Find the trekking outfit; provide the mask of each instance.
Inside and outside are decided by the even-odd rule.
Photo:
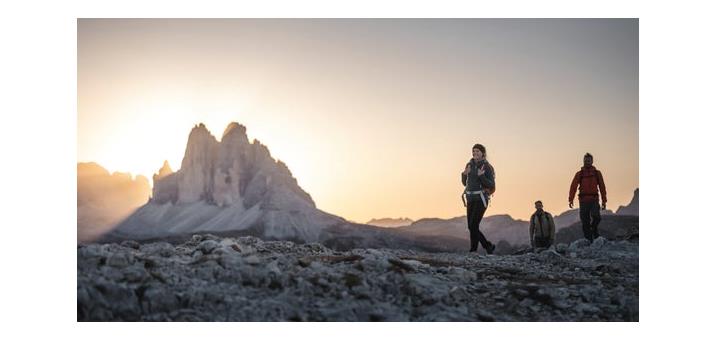
[[[470,232],[470,252],[476,251],[479,243],[485,248],[488,254],[492,254],[495,246],[485,238],[484,234],[479,229],[479,225],[484,215],[490,200],[490,196],[495,190],[495,172],[493,168],[486,160],[476,161],[472,159],[466,166],[470,165],[470,173],[467,175],[461,174],[461,180],[465,188],[462,198],[467,211],[468,228]],[[477,174],[481,167],[484,167],[485,174],[478,176]]]
[[[531,246],[534,248],[548,248],[555,242],[555,227],[554,220],[551,214],[545,211],[537,211],[530,217],[530,236]]]
[[[579,186],[580,193],[578,194],[580,207],[580,217],[585,238],[591,242],[599,236],[597,227],[601,220],[598,196],[601,196],[603,204],[607,202],[605,184],[601,172],[593,166],[586,167],[584,166],[575,175],[570,187],[569,198],[569,202],[573,202],[575,196],[576,190]]]

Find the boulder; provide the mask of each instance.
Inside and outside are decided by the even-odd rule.
[[[590,241],[586,239],[583,238],[575,241],[570,244],[568,248],[568,251],[573,252],[575,252],[590,245]]]

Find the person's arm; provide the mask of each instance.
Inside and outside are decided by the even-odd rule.
[[[467,180],[467,175],[462,172],[461,175],[461,181],[463,186],[466,186]],[[468,168],[470,163],[467,163],[466,168]],[[465,173],[465,168],[464,171]]]
[[[603,177],[600,171],[597,171],[597,177],[599,189],[602,200],[604,206],[607,201],[607,197],[606,188],[604,182]]]
[[[484,173],[478,177],[483,187],[492,188],[496,187],[495,186],[495,175],[494,170],[492,166],[488,165]]]
[[[552,216],[553,215],[548,214],[549,226],[549,230],[550,240],[551,244],[554,244],[555,238],[555,227],[554,220]]]
[[[569,192],[569,196],[568,200],[571,205],[574,200],[577,189],[579,182],[579,176],[580,172],[576,173],[572,181]]]

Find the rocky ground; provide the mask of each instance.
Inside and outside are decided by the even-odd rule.
[[[188,242],[174,245],[164,242],[140,244],[131,240],[121,243],[78,245],[77,321],[460,321],[639,321],[638,240],[610,241],[600,238],[591,245],[582,240],[537,253],[501,256],[460,253],[429,253],[406,250],[382,249],[355,249],[343,252],[335,251],[320,244],[297,244],[285,241],[265,241],[252,237],[223,238],[210,235],[194,235]]]

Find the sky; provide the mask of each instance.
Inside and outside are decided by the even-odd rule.
[[[526,220],[533,211],[533,201],[541,199],[547,210],[557,214],[568,209],[567,195],[572,176],[579,170],[585,151],[594,154],[594,165],[602,171],[607,186],[609,210],[628,203],[639,184],[639,154],[638,19],[78,19],[77,45],[78,79],[78,162],[96,162],[108,169],[151,177],[167,159],[174,171],[180,166],[190,129],[202,121],[217,138],[232,120],[245,125],[250,140],[257,139],[267,146],[275,159],[283,160],[320,209],[360,223],[381,217],[450,218],[466,214],[460,199],[460,175],[475,143],[482,143],[496,172],[497,191],[486,215],[505,214]]]

